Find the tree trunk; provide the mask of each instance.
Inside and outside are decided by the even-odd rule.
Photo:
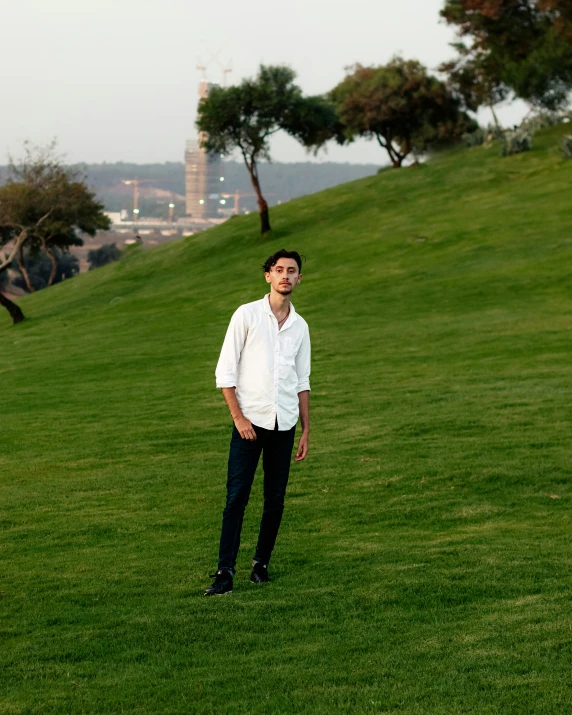
[[[393,168],[400,168],[404,159],[407,155],[407,153],[401,154],[393,147],[390,137],[384,137],[385,141],[383,141],[380,135],[376,133],[376,137],[380,146],[386,150],[390,158]]]
[[[493,116],[494,122],[496,127],[498,131],[501,131],[501,127],[498,120],[496,113],[492,104],[490,104],[489,107]]]
[[[261,225],[261,235],[271,232],[271,228],[269,218],[269,210],[265,201],[265,208],[261,208],[259,203],[259,210]]]
[[[29,275],[26,269],[24,260],[23,251],[23,245],[18,252],[18,262],[19,268],[24,278],[27,287],[30,293],[35,292],[35,288],[32,285],[30,281]]]
[[[271,228],[269,218],[269,210],[268,205],[262,194],[258,177],[257,168],[255,162],[253,161],[249,164],[247,161],[247,167],[250,174],[253,187],[256,194],[260,217],[261,227],[261,234],[263,235],[271,231]]]
[[[402,154],[398,152],[391,146],[391,151],[388,150],[392,163],[393,168],[401,168],[403,160],[408,154]]]
[[[0,305],[4,306],[8,311],[13,320],[14,325],[23,321],[25,317],[23,313],[19,307],[4,295],[0,291]]]
[[[48,287],[52,285],[57,271],[57,261],[55,257],[51,252],[45,242],[42,246],[44,251],[50,260],[52,265],[52,266],[48,282]]]

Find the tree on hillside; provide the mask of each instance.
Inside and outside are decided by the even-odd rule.
[[[331,105],[322,97],[304,97],[301,90],[294,82],[296,76],[293,70],[285,66],[266,66],[262,65],[256,78],[246,79],[239,85],[227,88],[213,87],[207,97],[200,101],[197,124],[200,134],[201,144],[207,151],[227,155],[239,149],[249,174],[257,199],[261,223],[261,234],[267,233],[270,229],[268,205],[262,193],[257,163],[264,159],[270,160],[269,139],[278,131],[283,130],[309,148],[317,148],[334,135],[336,123],[335,113]]]
[[[449,24],[456,25],[460,41],[452,45],[459,51],[456,59],[441,68],[449,71],[453,86],[459,87],[470,109],[484,104],[492,107],[495,102],[511,94],[536,106],[551,110],[557,109],[566,103],[572,84],[572,5],[569,0],[447,0],[440,14]]]
[[[458,138],[476,125],[460,108],[460,103],[443,82],[428,74],[426,69],[419,62],[395,57],[387,65],[375,67],[354,66],[346,77],[329,94],[335,106],[347,140],[352,141],[356,136],[375,137],[382,148],[386,150],[394,167],[400,167],[406,157],[413,152],[421,153],[433,145]]]
[[[15,260],[30,292],[35,290],[28,274],[24,257],[25,248],[31,253],[43,252],[50,262],[51,268],[47,283],[51,285],[55,279],[58,268],[54,248],[67,253],[71,245],[83,245],[77,234],[78,230],[93,236],[98,229],[108,230],[110,223],[103,211],[103,206],[76,173],[64,167],[54,151],[54,143],[44,149],[26,145],[24,158],[20,163],[10,162],[8,181],[0,189],[0,246],[8,250],[0,261],[0,273],[6,271]],[[11,306],[1,302],[11,311]]]

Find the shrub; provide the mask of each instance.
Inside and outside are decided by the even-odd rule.
[[[567,118],[567,114],[565,114],[554,112],[542,112],[522,121],[519,128],[526,130],[534,134],[535,132],[548,127],[556,126],[565,122]]]
[[[118,260],[121,255],[121,250],[117,247],[115,243],[110,244],[104,244],[98,249],[90,250],[88,253],[87,259],[89,263],[89,270],[99,267]]]
[[[572,116],[570,112],[561,113],[553,112],[542,112],[531,117],[524,119],[519,126],[505,130],[495,126],[479,127],[473,132],[463,136],[464,143],[467,147],[482,146],[489,148],[496,139],[502,141],[501,156],[508,156],[530,150],[532,146],[534,133],[539,130],[571,121]],[[571,138],[565,138],[561,145],[561,150],[566,158],[572,149],[569,142]]]
[[[510,156],[530,150],[532,146],[532,138],[533,132],[521,126],[513,130],[505,130],[503,137],[504,141],[501,150],[501,156]]]
[[[464,134],[462,137],[463,142],[466,146],[470,148],[475,146],[479,146],[483,144],[485,140],[485,131],[482,127],[478,127],[474,132]]]
[[[562,154],[565,159],[572,159],[572,135],[566,135],[562,137],[560,144],[560,149]]]
[[[468,147],[483,146],[487,148],[496,140],[502,139],[503,135],[503,131],[499,128],[489,124],[487,127],[478,127],[475,131],[463,135],[463,143]]]
[[[32,250],[26,250],[24,256],[24,264],[33,288],[38,291],[47,287],[52,269],[52,263],[45,253]],[[73,277],[79,273],[79,262],[77,258],[68,252],[57,247],[52,247],[51,252],[56,260],[57,266],[53,281],[54,284]],[[13,285],[29,293],[26,281],[15,261],[12,265],[14,273]]]

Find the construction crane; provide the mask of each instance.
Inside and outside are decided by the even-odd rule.
[[[225,65],[221,61],[219,58],[220,53],[224,50],[229,43],[229,41],[225,42],[217,51],[213,52],[203,41],[202,44],[209,58],[204,65],[199,57],[197,57],[197,69],[201,71],[201,76],[203,80],[206,80],[206,71],[210,64],[214,62],[218,65],[222,72],[223,76],[223,87],[226,87],[227,81],[227,76],[232,70],[232,61]]]
[[[139,218],[139,186],[142,184],[170,184],[177,183],[176,180],[165,180],[143,179],[133,178],[135,179],[122,180],[123,185],[133,185],[133,219],[136,223]],[[174,206],[171,201],[169,205],[169,218],[172,222],[172,210]]]

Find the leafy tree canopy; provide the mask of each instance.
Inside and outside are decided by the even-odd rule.
[[[375,67],[354,66],[344,80],[329,93],[336,108],[348,142],[358,136],[375,137],[381,146],[386,149],[394,167],[400,167],[404,159],[412,152],[421,153],[437,143],[456,139],[475,125],[460,108],[459,101],[443,82],[428,74],[424,66],[416,61],[395,57],[387,65]]]
[[[554,110],[566,104],[572,84],[572,3],[568,0],[446,0],[440,15],[449,23],[457,26],[460,41],[453,46],[459,51],[456,59],[441,67],[450,73],[452,83],[464,97],[467,107],[472,109],[483,104],[491,105],[511,94],[537,106]]]
[[[261,222],[261,232],[265,233],[270,230],[268,205],[262,194],[257,164],[261,160],[270,160],[269,138],[281,129],[309,148],[317,149],[334,134],[336,125],[335,111],[324,97],[304,97],[301,90],[295,83],[296,74],[291,68],[284,66],[261,66],[256,78],[243,80],[241,84],[227,88],[213,87],[208,96],[200,102],[197,124],[201,137],[201,145],[209,151],[227,155],[238,149],[250,175],[252,185],[257,196]]]

